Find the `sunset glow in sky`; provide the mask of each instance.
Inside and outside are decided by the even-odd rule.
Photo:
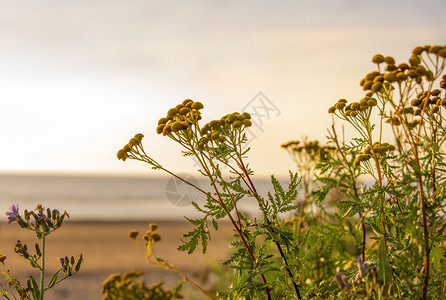
[[[341,98],[352,100],[362,98],[363,92],[359,85],[360,79],[376,67],[369,61],[375,53],[394,56],[398,62],[406,61],[415,45],[446,44],[446,1],[414,1],[408,0],[386,1],[329,0],[325,1],[120,1],[116,0],[16,1],[0,0],[0,141],[0,171],[28,171],[117,173],[142,172],[155,173],[142,163],[117,161],[116,153],[137,131],[145,134],[145,148],[167,168],[184,172],[194,168],[191,159],[181,159],[178,146],[165,137],[155,135],[156,123],[169,109],[188,97],[205,105],[203,112],[204,122],[242,109],[261,91],[278,110],[265,120],[251,144],[250,163],[257,174],[266,175],[271,174],[284,175],[294,167],[292,161],[280,147],[281,143],[307,135],[312,139],[324,140],[331,119],[327,112],[328,107]]]

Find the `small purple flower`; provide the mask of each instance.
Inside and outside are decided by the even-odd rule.
[[[363,263],[363,262],[360,256],[358,256],[357,262],[358,270],[359,268],[359,273],[361,278],[364,277],[368,269],[368,265],[367,263]]]
[[[18,204],[16,205],[12,205],[6,213],[5,213],[8,217],[8,224],[9,224],[14,221],[16,221],[18,216],[19,216],[19,208]]]
[[[37,215],[39,220],[40,221],[46,218],[46,216],[43,212],[39,212]]]

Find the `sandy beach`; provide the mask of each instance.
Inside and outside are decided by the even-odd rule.
[[[136,245],[134,241],[127,237],[127,233],[132,230],[137,230],[142,234],[147,231],[149,222],[77,222],[67,221],[63,226],[47,238],[47,266],[48,277],[60,267],[59,257],[83,254],[84,260],[80,272],[64,281],[46,293],[45,300],[65,299],[89,300],[102,299],[100,291],[102,282],[112,273],[121,273],[132,270],[145,271],[144,281],[149,284],[164,280],[167,286],[173,286],[180,277],[173,272],[146,263],[141,249]],[[212,231],[212,240],[205,255],[199,251],[190,255],[176,250],[180,244],[181,234],[186,232],[191,226],[185,221],[161,221],[156,223],[160,226],[157,230],[163,239],[155,247],[156,253],[161,257],[190,276],[198,277],[204,274],[208,268],[208,259],[219,263],[224,259],[229,250],[229,242],[232,232],[229,224],[223,222],[217,232]],[[37,240],[33,232],[22,229],[16,224],[0,223],[0,253],[7,256],[5,263],[15,277],[22,279],[34,273],[30,272],[31,268],[27,262],[13,251],[16,241],[20,240],[28,245],[28,249],[33,249]]]

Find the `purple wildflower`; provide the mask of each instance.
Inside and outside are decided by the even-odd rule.
[[[17,217],[19,217],[19,208],[18,204],[16,205],[12,205],[6,213],[5,213],[8,217],[8,224],[10,224],[12,222],[17,220]]]
[[[358,270],[359,268],[359,273],[361,278],[364,277],[368,269],[368,265],[367,263],[363,263],[363,262],[360,256],[358,256],[357,262]]]
[[[43,212],[39,212],[37,215],[39,220],[40,221],[46,218],[46,216]]]

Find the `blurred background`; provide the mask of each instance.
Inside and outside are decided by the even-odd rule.
[[[188,98],[204,103],[203,118],[204,123],[235,111],[249,111],[253,116],[254,126],[249,134],[251,150],[247,161],[255,172],[254,180],[262,195],[269,189],[268,176],[273,174],[284,180],[295,166],[280,144],[304,136],[324,142],[327,128],[332,124],[327,109],[339,99],[358,100],[365,95],[358,83],[365,74],[376,69],[370,59],[377,53],[394,56],[397,62],[407,61],[415,45],[446,44],[446,2],[442,0],[382,0],[370,1],[348,0],[280,1],[259,0],[234,1],[65,0],[0,0],[0,237],[1,253],[8,257],[6,263],[20,278],[29,276],[29,265],[12,251],[17,238],[32,245],[36,240],[29,231],[21,230],[17,224],[6,224],[5,211],[13,204],[19,204],[20,210],[34,208],[37,204],[69,211],[70,220],[62,229],[49,237],[47,270],[52,272],[61,266],[56,258],[83,252],[85,259],[81,272],[46,295],[47,299],[100,299],[101,283],[109,274],[133,269],[146,271],[148,283],[162,279],[174,284],[177,277],[166,271],[154,270],[144,263],[143,253],[125,236],[132,228],[145,232],[150,221],[162,222],[159,231],[163,238],[160,248],[163,258],[187,272],[208,270],[211,261],[221,261],[226,255],[232,230],[223,224],[213,237],[208,256],[197,254],[187,259],[177,251],[181,236],[188,228],[182,216],[196,217],[190,202],[200,200],[194,191],[139,162],[117,160],[116,153],[135,133],[143,132],[145,150],[165,167],[197,182],[204,189],[208,184],[200,179],[193,160],[181,156],[180,147],[167,138],[155,134],[158,119],[165,116],[168,109]],[[256,206],[252,199],[243,199],[244,211]]]
[[[280,149],[281,143],[307,135],[312,139],[325,140],[326,128],[332,124],[327,109],[340,98],[356,100],[364,96],[358,81],[375,67],[370,60],[375,53],[394,56],[398,62],[406,61],[415,45],[444,44],[446,39],[445,1],[367,1],[345,0],[315,1],[171,1],[167,2],[138,0],[14,1],[0,0],[0,132],[1,210],[26,199],[30,203],[46,198],[73,204],[80,198],[120,198],[131,197],[137,202],[150,196],[165,199],[166,178],[137,196],[123,193],[121,189],[144,189],[144,181],[139,185],[127,178],[145,178],[162,175],[142,163],[131,161],[124,162],[116,160],[116,152],[136,133],[143,132],[145,149],[164,166],[174,171],[192,174],[195,170],[194,161],[181,156],[179,147],[169,139],[155,134],[157,120],[165,115],[168,109],[188,98],[204,103],[203,118],[207,121],[235,111],[251,111],[256,126],[252,126],[249,162],[259,181],[271,174],[284,178],[295,167],[286,152]],[[116,177],[124,177],[127,183],[116,184]],[[101,183],[91,181],[93,177],[109,180]],[[120,207],[113,215],[110,207],[109,216],[119,217]],[[46,184],[35,177],[47,176]]]

